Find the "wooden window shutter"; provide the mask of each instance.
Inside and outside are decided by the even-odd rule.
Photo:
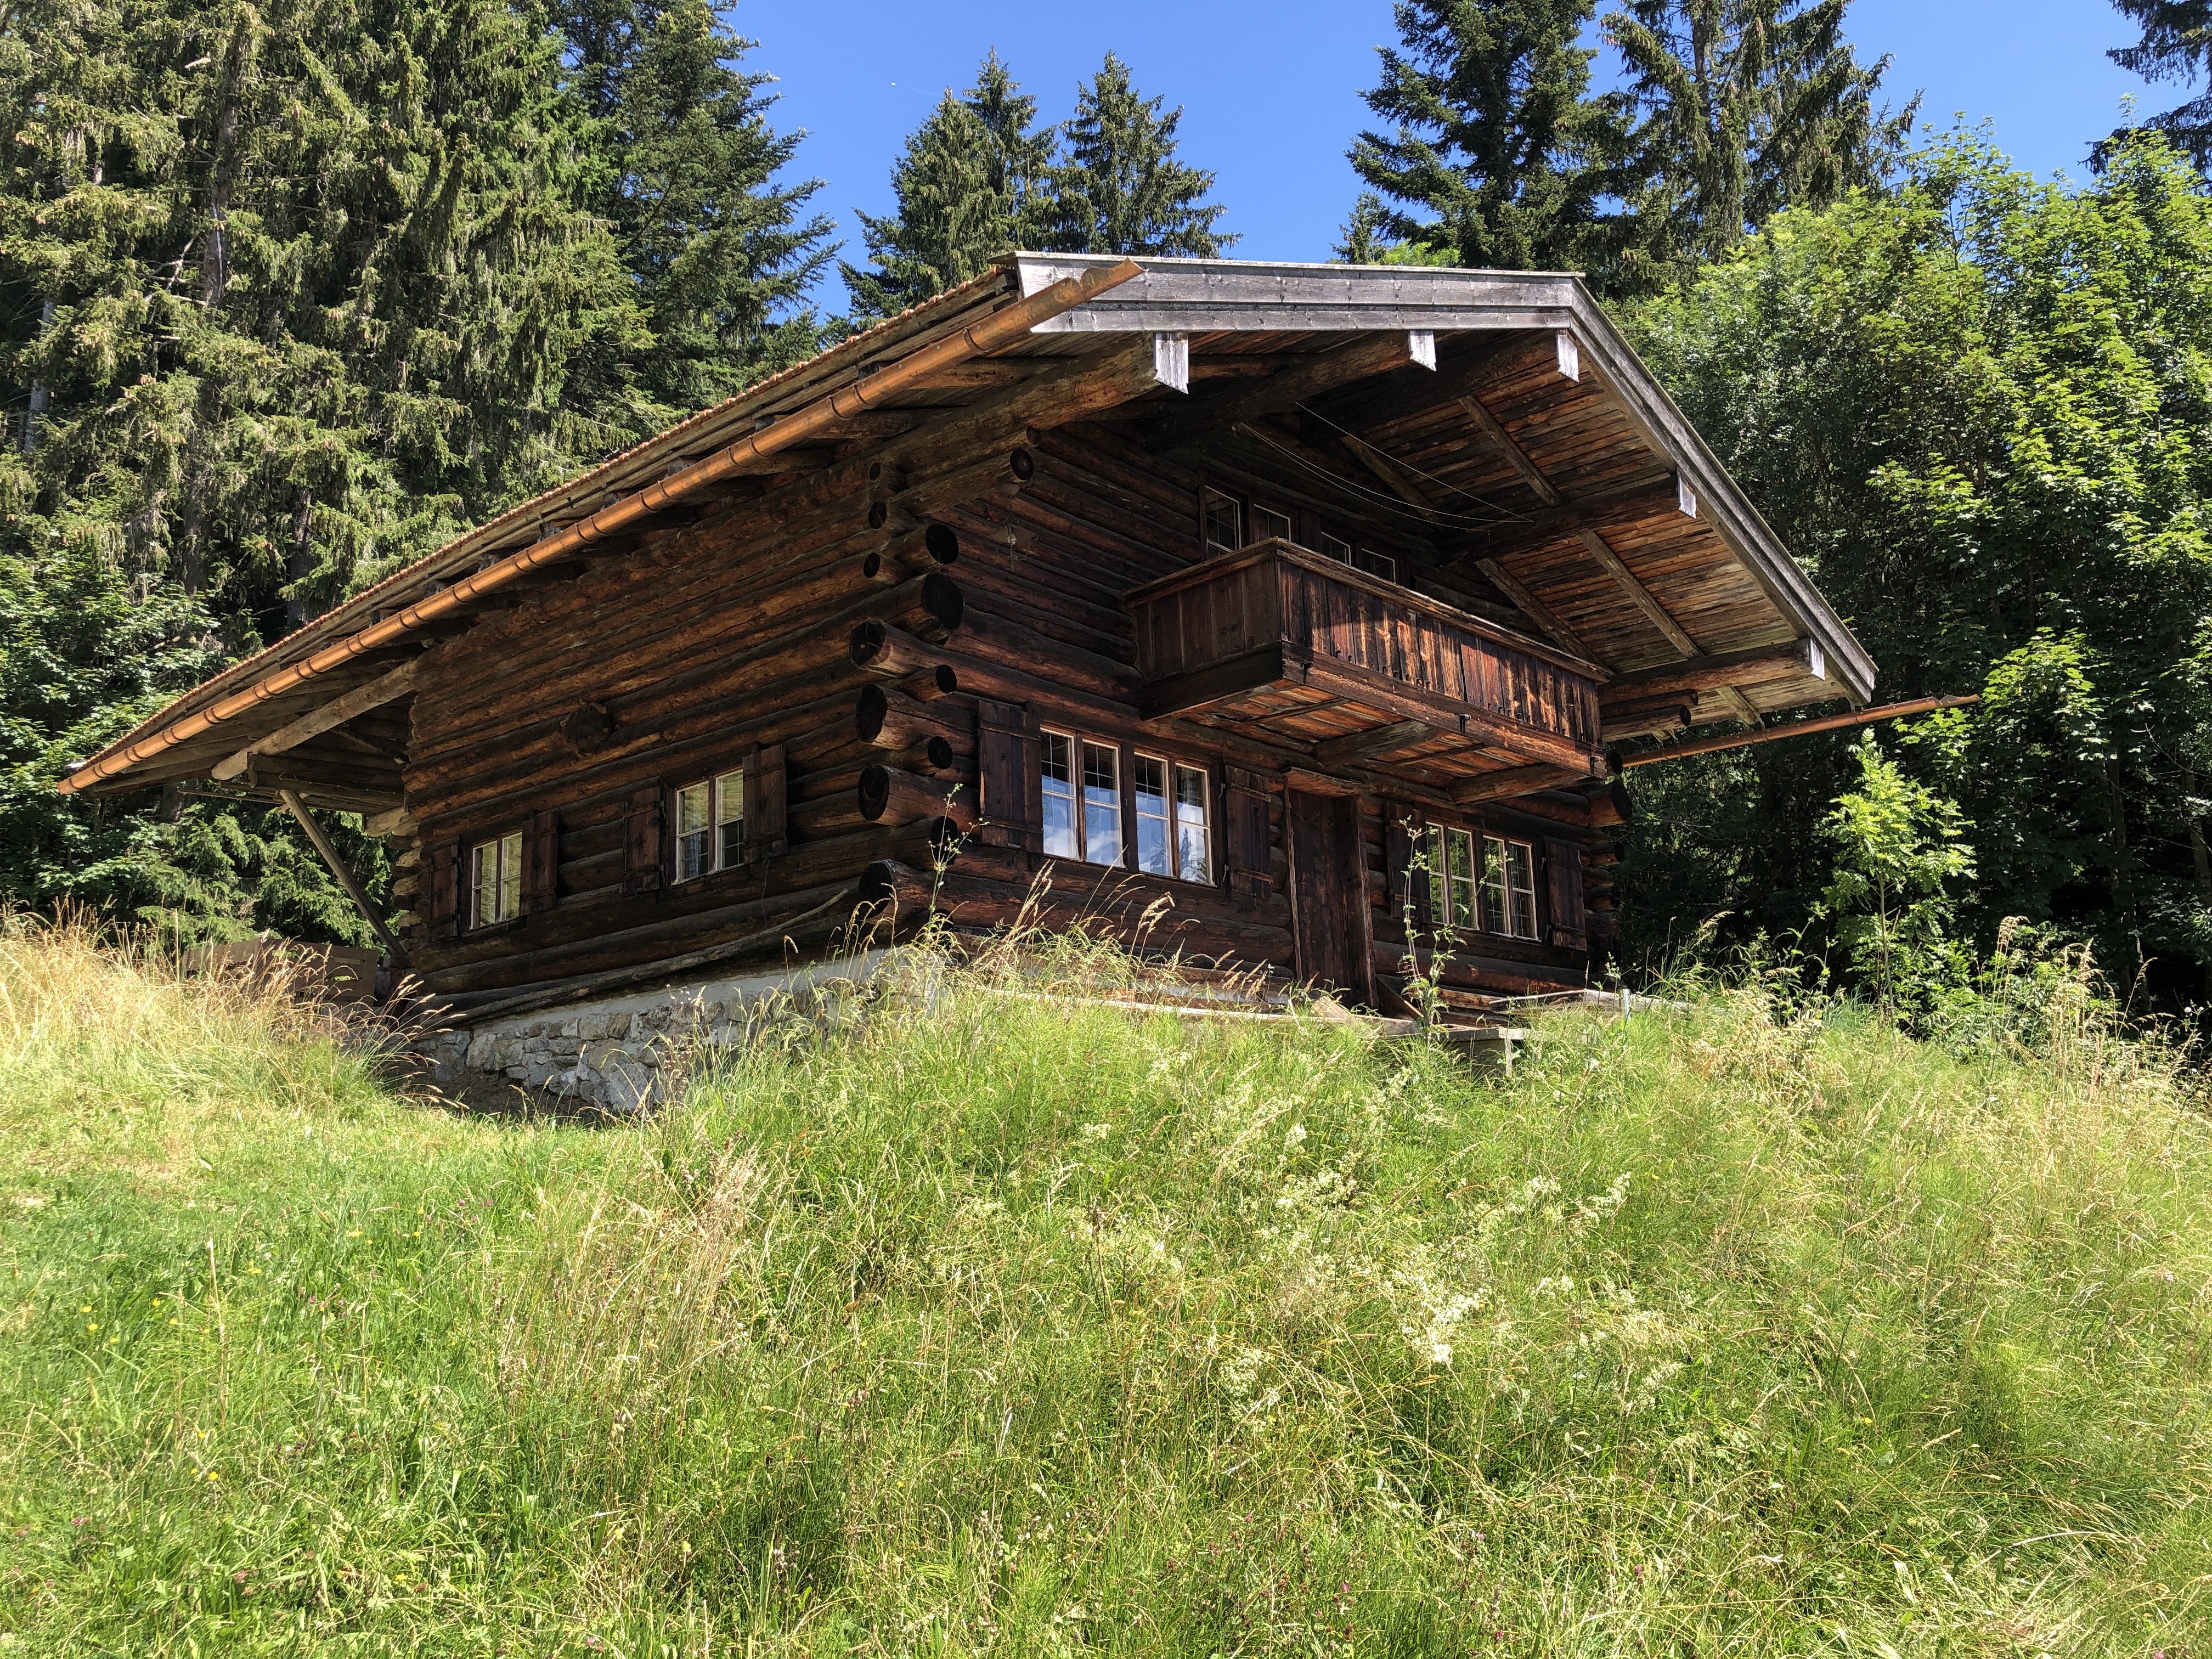
[[[521,902],[524,913],[532,914],[552,908],[556,902],[559,854],[559,814],[550,810],[533,813],[526,827],[524,839]]]
[[[781,854],[787,847],[787,793],[784,745],[779,744],[759,747],[747,760],[744,769],[744,855],[747,862],[757,862]]]
[[[1427,926],[1431,910],[1430,873],[1418,861],[1421,847],[1418,837],[1419,825],[1404,809],[1386,805],[1389,886],[1388,911],[1394,925],[1405,926],[1405,910],[1410,906],[1416,930]]]
[[[631,791],[625,825],[625,890],[635,894],[658,890],[662,884],[665,807],[665,787],[657,781],[640,786]]]
[[[426,850],[428,930],[432,939],[453,940],[459,932],[460,844],[456,841],[433,845]]]
[[[1254,896],[1274,891],[1270,811],[1270,788],[1263,775],[1234,767],[1227,768],[1224,817],[1225,862],[1232,890]]]
[[[1550,942],[1556,946],[1577,951],[1589,949],[1584,902],[1582,848],[1575,842],[1553,838],[1545,842],[1547,869],[1547,895],[1550,908]]]
[[[1019,848],[1033,853],[1042,852],[1042,781],[1039,769],[1039,730],[1036,721],[1024,705],[979,699],[977,738],[980,823],[975,836],[983,844]]]

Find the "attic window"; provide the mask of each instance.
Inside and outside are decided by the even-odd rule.
[[[1203,524],[1206,549],[1209,553],[1234,553],[1244,546],[1240,502],[1233,498],[1208,489],[1202,497]]]

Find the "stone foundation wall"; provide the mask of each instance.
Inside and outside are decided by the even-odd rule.
[[[574,1103],[623,1113],[637,1112],[682,1087],[675,1074],[684,1057],[741,1042],[759,1017],[780,1003],[817,1018],[862,995],[892,953],[883,950],[853,958],[776,974],[698,982],[574,1005],[438,1031],[416,1044],[441,1085],[457,1086],[472,1077],[501,1079]]]

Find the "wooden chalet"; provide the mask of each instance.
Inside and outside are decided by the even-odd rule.
[[[1335,988],[1356,1003],[1403,1013],[1403,975],[1449,930],[1442,980],[1455,1008],[1583,984],[1612,930],[1607,830],[1625,811],[1606,753],[1613,740],[1871,696],[1875,667],[1572,275],[1020,254],[475,530],[195,690],[71,773],[64,789],[97,794],[208,778],[247,796],[360,814],[397,848],[404,963],[462,1020],[824,950],[864,903],[978,931],[1006,923],[1049,866],[1046,922],[1082,915],[1131,933],[1164,902],[1146,948]]]

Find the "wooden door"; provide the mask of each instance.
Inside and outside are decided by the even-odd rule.
[[[1356,799],[1293,791],[1288,793],[1286,816],[1291,884],[1298,972],[1302,978],[1334,988],[1364,1004],[1372,1000],[1368,918],[1362,913],[1365,897]]]

